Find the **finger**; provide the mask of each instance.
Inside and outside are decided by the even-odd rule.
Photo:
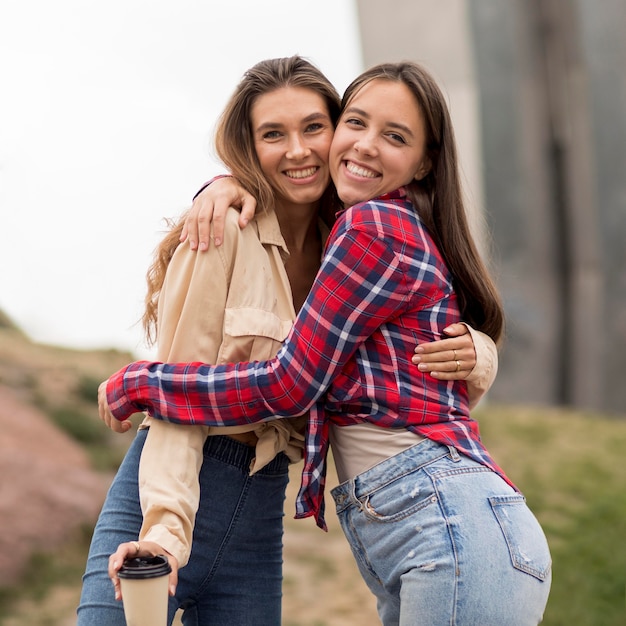
[[[172,570],[169,576],[169,583],[168,581],[169,589],[169,596],[175,596],[177,585],[178,579],[177,570],[171,562],[170,558],[170,562]]]
[[[456,361],[461,362],[464,369],[472,369],[476,363],[476,355],[473,346],[469,348],[453,349],[448,349],[432,353],[415,354],[412,358],[412,362],[417,365],[421,371],[427,371],[442,370],[444,371],[456,369]]]
[[[124,433],[128,431],[132,426],[132,424],[129,420],[121,421],[118,420],[109,413],[109,427],[115,432],[120,433]]]
[[[98,390],[98,410],[99,416],[101,420],[105,421],[105,412],[107,407],[106,392],[106,381],[99,385]]]
[[[109,428],[115,432],[120,433],[124,433],[132,428],[132,423],[129,419],[122,421],[115,418],[107,407],[104,416],[104,420],[106,424]]]
[[[471,358],[475,353],[473,341],[471,334],[467,333],[457,337],[422,343],[417,346],[414,350],[415,354],[425,358],[422,360],[431,361],[434,356],[438,361],[451,360],[455,360],[460,357],[463,358]],[[417,363],[421,360],[417,358]]]
[[[137,551],[135,543],[123,543],[118,546],[117,551],[109,556],[108,572],[109,578],[113,579],[117,577],[117,574],[121,568],[125,560],[130,556],[134,556]]]
[[[435,370],[429,373],[429,375],[438,380],[444,380],[448,381],[455,380],[465,380],[470,373],[471,369],[462,368],[457,371],[447,371]]]
[[[239,219],[239,224],[242,228],[254,217],[256,209],[256,199],[249,194],[242,195],[242,204],[241,213]]]
[[[185,221],[180,235],[179,240],[181,243],[185,241],[188,237],[188,235],[187,222]]]
[[[231,204],[226,198],[220,197],[215,202],[212,213],[213,236],[214,244],[217,246],[221,245],[224,235],[226,215]],[[210,236],[211,227],[210,220],[206,224],[206,231],[201,234],[201,247],[203,242],[202,238],[206,237],[207,250]]]
[[[119,577],[115,576],[112,580],[114,588],[115,599],[119,601],[123,599],[122,597],[121,586]]]
[[[417,354],[431,354],[439,352],[449,351],[456,349],[457,351],[467,349],[473,349],[473,342],[470,334],[428,342],[421,343],[413,350]]]
[[[197,250],[198,242],[198,214],[204,203],[204,199],[202,195],[199,195],[194,201],[185,220],[183,230],[186,234],[189,243],[190,249]]]
[[[455,323],[446,327],[443,332],[446,336],[451,337],[455,337],[464,335],[470,333],[466,325],[462,323]]]

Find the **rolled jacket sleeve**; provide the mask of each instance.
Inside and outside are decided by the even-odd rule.
[[[210,427],[198,426],[182,427],[174,424],[147,419],[150,427],[142,453],[139,469],[140,500],[144,519],[139,538],[157,542],[176,558],[180,568],[188,562],[200,493],[198,478],[203,459],[203,446]],[[170,263],[159,301],[158,324],[159,339],[158,350],[159,358],[181,360],[199,358],[216,363],[222,339],[223,319],[227,295],[227,283],[224,265],[216,246],[201,254],[194,253],[184,244],[177,249]]]
[[[476,364],[466,379],[468,390],[468,397],[470,409],[475,408],[494,382],[498,369],[498,357],[497,348],[493,340],[487,335],[474,329],[466,323],[465,325],[471,334],[476,354]]]

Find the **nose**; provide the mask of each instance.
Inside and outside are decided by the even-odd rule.
[[[292,135],[289,140],[288,151],[286,156],[291,159],[302,159],[307,157],[311,154],[311,150],[303,139],[300,135]]]
[[[359,135],[358,140],[354,144],[354,149],[359,153],[370,156],[376,154],[377,150],[375,136],[373,133],[364,132]]]

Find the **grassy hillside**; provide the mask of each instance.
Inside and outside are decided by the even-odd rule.
[[[14,391],[24,403],[34,406],[48,415],[51,420],[87,449],[97,469],[113,469],[120,460],[120,440],[104,428],[97,416],[97,390],[99,383],[112,373],[134,359],[131,353],[114,350],[78,350],[42,344],[33,342],[0,311],[0,383]]]

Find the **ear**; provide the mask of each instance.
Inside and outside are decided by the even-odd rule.
[[[423,179],[423,178],[427,176],[431,169],[431,164],[429,159],[425,157],[425,159],[419,168],[414,176],[414,180],[419,181]]]

